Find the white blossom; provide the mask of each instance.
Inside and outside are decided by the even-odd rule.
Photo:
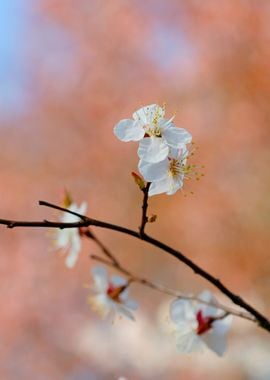
[[[179,351],[187,353],[194,351],[199,351],[205,348],[206,346],[220,356],[222,356],[226,349],[226,335],[230,327],[232,316],[226,316],[224,311],[221,312],[218,308],[194,301],[181,299],[177,299],[171,304],[170,315],[171,319],[176,327],[175,336],[176,334],[176,344]],[[215,304],[216,301],[212,294],[208,291],[204,291],[198,298],[203,301]]]
[[[192,139],[192,137],[185,129],[176,127],[172,121],[174,117],[170,119],[164,118],[165,114],[165,108],[156,104],[152,104],[139,109],[133,113],[133,119],[122,119],[114,128],[114,134],[122,141],[140,141],[138,152],[139,157],[145,161],[150,162],[159,162],[165,159],[168,155],[170,148],[180,149],[184,145],[190,143]]]
[[[67,267],[72,268],[75,264],[78,258],[79,253],[81,248],[81,237],[79,228],[66,228],[64,229],[60,229],[56,231],[55,244],[58,249],[62,249],[66,254],[66,260],[65,262]],[[72,223],[82,221],[79,217],[71,214],[65,211],[60,218],[60,223]],[[79,207],[75,203],[71,203],[67,209],[73,212],[83,215],[86,213],[87,207],[87,203],[83,202]]]
[[[114,318],[115,314],[119,313],[125,316],[130,319],[134,320],[134,316],[130,310],[137,310],[137,303],[134,301],[128,298],[128,284],[127,280],[119,276],[111,276],[109,279],[107,272],[105,268],[100,266],[92,268],[92,273],[94,284],[92,291],[95,294],[90,296],[88,300],[94,310],[98,312],[103,318],[110,317]]]
[[[147,182],[151,182],[149,190],[149,196],[164,193],[171,195],[183,187],[184,178],[187,177],[195,171],[195,165],[188,165],[187,162],[188,155],[189,153],[187,148],[184,146],[178,150],[174,149],[170,150],[169,156],[162,161],[155,163],[150,163],[144,160],[140,160],[139,165],[139,170],[142,175]]]

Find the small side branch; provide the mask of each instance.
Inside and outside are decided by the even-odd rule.
[[[148,221],[147,213],[148,205],[148,194],[151,183],[149,182],[148,182],[143,190],[142,190],[144,195],[143,200],[142,209],[142,213],[141,224],[139,228],[139,232],[141,237],[143,237],[145,233],[144,234],[145,227]]]
[[[218,319],[221,319],[230,314],[253,322],[255,321],[255,318],[248,313],[235,310],[218,302],[207,302],[202,300],[198,297],[192,296],[188,296],[184,294],[177,292],[176,291],[150,281],[142,277],[137,276],[133,274],[125,268],[118,262],[118,264],[114,263],[99,256],[95,255],[90,255],[90,258],[97,261],[102,263],[107,266],[111,267],[117,270],[121,273],[128,277],[130,283],[138,283],[151,289],[170,296],[176,298],[194,301],[211,306],[224,311],[225,313]]]
[[[88,228],[84,233],[84,235],[91,239],[97,244],[104,254],[106,256],[110,259],[112,265],[113,264],[114,266],[118,266],[120,265],[118,261],[115,257],[101,241],[102,240],[98,239],[96,235]]]

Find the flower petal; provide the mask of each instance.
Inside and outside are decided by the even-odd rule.
[[[135,317],[133,316],[132,312],[125,307],[120,304],[116,304],[116,308],[115,306],[116,311],[126,316],[127,318],[132,320],[135,321]]]
[[[204,317],[211,316],[217,316],[215,315],[219,314],[219,310],[217,308],[201,303],[198,302],[197,306],[197,310],[201,310],[203,313]],[[197,297],[200,299],[205,302],[217,303],[216,299],[215,298],[211,292],[207,290],[205,290]]]
[[[175,117],[175,115],[169,119],[161,118],[159,119],[158,124],[162,132],[162,133],[168,128],[175,127],[175,124],[172,122]]]
[[[167,193],[171,189],[171,185],[172,181],[171,177],[166,177],[166,178],[159,181],[153,182],[151,184],[149,190],[149,196],[151,196],[163,193]]]
[[[112,306],[109,301],[107,296],[104,294],[98,294],[94,296],[90,296],[88,299],[89,305],[90,303],[94,311],[96,311],[104,318],[108,317],[112,310]]]
[[[196,328],[198,323],[197,323],[195,311],[191,301],[182,299],[175,299],[177,300],[173,301],[170,307],[170,317],[174,323],[178,324],[181,323],[192,326],[195,330]]]
[[[170,183],[170,187],[168,191],[167,192],[168,195],[172,195],[176,193],[179,189],[183,187],[183,181],[184,175],[180,174],[175,178],[172,178]]]
[[[95,285],[97,291],[101,293],[102,293],[106,292],[108,285],[108,279],[107,272],[105,268],[101,266],[96,266],[91,270]]]
[[[139,170],[142,175],[146,181],[150,182],[157,181],[163,179],[167,177],[169,167],[169,163],[167,159],[164,160],[158,163],[150,163],[143,160],[140,160],[138,167]]]
[[[124,303],[127,308],[133,310],[137,310],[138,308],[138,303],[136,301],[129,299],[127,299]]]
[[[56,239],[55,243],[58,248],[67,248],[69,244],[69,238],[71,230],[67,229],[62,229],[64,230],[58,230],[56,233]]]
[[[232,320],[232,315],[228,315],[227,317],[220,320],[215,321],[213,324],[213,329],[215,333],[216,334],[223,335],[227,333],[231,326]]]
[[[226,350],[227,346],[226,336],[224,335],[217,335],[213,332],[215,331],[209,331],[211,332],[202,335],[201,338],[209,348],[213,351],[217,353],[217,355],[222,356]]]
[[[79,214],[84,215],[85,215],[85,214],[87,210],[87,202],[82,202],[80,206],[78,208],[76,212]]]
[[[204,348],[204,343],[200,337],[193,331],[189,329],[188,329],[180,331],[177,335],[177,341],[176,346],[179,352],[188,353],[200,351]]]
[[[120,287],[125,285],[127,284],[127,280],[124,278],[120,276],[114,275],[112,276],[111,277],[111,281],[112,285],[117,286],[115,287]]]
[[[78,213],[83,215],[86,211],[87,207],[87,203],[85,202],[84,201],[80,207],[77,206],[77,204],[73,203],[68,207],[68,210],[72,212]],[[80,221],[80,217],[77,216],[67,212],[64,212],[61,217],[61,221],[65,223],[71,223],[75,222]]]
[[[179,149],[180,148],[185,144],[191,143],[192,139],[192,138],[191,134],[184,129],[175,127],[173,123],[170,123],[168,127],[163,131],[163,136],[169,146],[175,148]]]
[[[114,128],[114,133],[118,139],[125,142],[132,141],[138,141],[142,139],[143,139],[145,132],[142,126],[137,122],[131,119],[122,119]]]
[[[157,137],[147,137],[142,140],[139,145],[138,152],[139,158],[152,163],[154,163],[159,162],[163,160],[167,157],[169,152],[169,148],[163,138]]]
[[[76,263],[78,259],[79,254],[81,247],[81,239],[80,237],[77,229],[74,229],[74,232],[72,231],[73,232],[71,238],[70,236],[71,241],[70,242],[70,246],[66,259],[65,263],[68,268],[72,268]]]
[[[145,106],[141,108],[134,112],[132,116],[133,116],[134,120],[138,120],[142,125],[146,125],[147,124],[152,123],[155,118],[159,119],[159,118],[163,117],[165,113],[164,108],[161,107],[156,104],[150,104],[152,105]]]

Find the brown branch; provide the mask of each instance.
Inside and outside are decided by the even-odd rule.
[[[38,227],[63,228],[85,227],[94,226],[120,232],[137,238],[161,249],[185,264],[201,277],[203,278],[213,285],[229,298],[233,303],[241,307],[254,316],[258,325],[262,328],[270,332],[270,321],[252,306],[239,296],[227,288],[220,280],[209,273],[180,252],[161,242],[145,234],[145,232],[142,237],[140,233],[121,226],[93,219],[87,217],[47,202],[40,201],[39,204],[73,214],[81,218],[82,220],[76,223],[64,223],[50,222],[46,220],[42,222],[41,221],[35,222],[15,221],[3,219],[0,219],[0,224],[6,225],[8,228],[21,227]]]
[[[111,263],[115,265],[115,266],[119,266],[120,265],[118,261],[115,257],[108,249],[96,236],[90,229],[87,229],[84,233],[84,235],[88,237],[94,241],[100,248],[105,255],[110,259]]]
[[[146,188],[142,189],[144,195],[142,207],[142,213],[141,224],[139,228],[139,232],[141,237],[143,237],[144,233],[145,227],[148,221],[147,213],[148,203],[148,194],[151,183],[149,182],[148,182],[145,187]]]

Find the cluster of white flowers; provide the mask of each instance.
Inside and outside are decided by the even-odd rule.
[[[192,140],[191,135],[184,129],[176,128],[172,119],[165,119],[165,109],[153,103],[136,111],[133,115],[133,119],[121,120],[114,128],[115,135],[122,141],[140,141],[138,150],[138,154],[140,159],[138,167],[144,179],[133,172],[134,179],[141,189],[145,188],[145,181],[150,183],[149,196],[162,193],[173,194],[182,187],[184,178],[190,174],[194,167],[187,164],[189,154],[188,145]],[[221,356],[226,348],[226,336],[231,323],[231,316],[220,309],[214,297],[209,291],[205,291],[196,299],[192,298],[188,299],[179,298],[173,301],[170,308],[170,319],[173,323],[177,348],[182,352],[190,352],[200,350],[206,346]],[[128,291],[131,281],[118,276],[109,277],[105,268],[99,266],[92,269],[93,284],[88,301],[94,309],[104,318],[109,317],[113,318],[117,313],[133,320],[135,319],[132,312],[137,309],[137,303],[128,297]],[[56,231],[55,242],[58,249],[64,250],[66,254],[66,265],[70,268],[76,264],[81,247],[81,237],[88,232],[83,228],[67,228]],[[66,192],[64,203],[66,209],[77,214],[84,215],[87,209],[86,201],[79,206],[71,200],[70,196]],[[60,216],[60,221],[64,223],[80,222],[80,217],[71,213],[65,212]]]
[[[125,119],[120,121],[114,128],[114,133],[120,140],[125,142],[132,141],[139,141],[138,155],[140,159],[138,167],[140,172],[146,181],[151,183],[149,190],[149,196],[162,193],[173,194],[179,189],[183,187],[183,179],[194,170],[193,166],[187,164],[187,160],[189,153],[187,146],[192,140],[191,134],[182,128],[177,128],[173,122],[174,117],[167,119],[165,117],[165,108],[156,104],[152,104],[141,108],[133,114],[133,119]]]

